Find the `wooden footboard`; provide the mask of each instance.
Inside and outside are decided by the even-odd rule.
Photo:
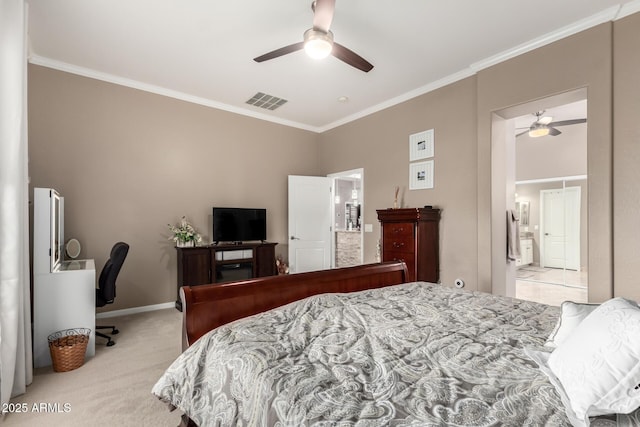
[[[209,331],[219,326],[241,318],[262,312],[314,295],[325,293],[346,293],[404,283],[407,279],[407,268],[404,262],[388,262],[312,272],[252,279],[244,281],[194,286],[185,286],[180,289],[183,306],[183,350]]]

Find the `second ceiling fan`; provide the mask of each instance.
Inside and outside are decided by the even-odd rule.
[[[319,59],[327,56],[330,54],[344,62],[362,71],[367,72],[373,69],[373,65],[359,55],[347,48],[335,42],[333,38],[333,34],[330,30],[335,8],[335,0],[314,0],[311,6],[314,13],[313,22],[313,27],[305,31],[302,42],[295,43],[275,50],[254,58],[255,62],[262,62],[304,49],[309,56]]]
[[[548,135],[553,136],[560,135],[562,132],[555,127],[586,123],[587,119],[586,118],[580,119],[575,119],[552,122],[553,118],[549,116],[543,116],[544,111],[539,111],[532,114],[536,115],[536,119],[527,130],[519,133],[515,136],[518,137],[527,133],[531,137],[539,137]]]

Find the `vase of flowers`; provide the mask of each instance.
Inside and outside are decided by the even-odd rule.
[[[187,220],[185,216],[182,216],[180,223],[176,226],[169,224],[168,225],[169,230],[174,234],[168,239],[175,242],[177,247],[192,247],[201,242],[202,238],[201,236],[195,229]]]
[[[282,258],[279,254],[276,258],[276,267],[278,275],[284,275],[289,274],[289,268],[286,262],[284,262]]]

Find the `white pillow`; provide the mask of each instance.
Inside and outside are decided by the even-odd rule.
[[[640,406],[640,338],[640,309],[636,303],[620,298],[615,298],[604,303],[598,307],[581,322],[557,349],[552,352],[548,360],[549,367],[560,383],[576,416],[588,425],[588,417],[600,415],[631,412]]]
[[[578,419],[572,409],[570,403],[570,401],[566,394],[562,385],[548,366],[548,360],[551,353],[544,351],[539,351],[525,346],[524,352],[538,364],[541,370],[548,378],[560,396],[561,400],[564,405],[566,414],[573,427],[584,427],[590,425],[583,419]]]
[[[555,348],[560,345],[581,322],[593,311],[600,305],[598,304],[583,304],[570,301],[566,301],[561,304],[561,314],[553,331],[545,344],[546,347]]]

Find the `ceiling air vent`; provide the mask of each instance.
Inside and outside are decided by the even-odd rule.
[[[287,100],[258,92],[250,99],[245,103],[261,108],[270,110],[274,110],[285,104]]]

